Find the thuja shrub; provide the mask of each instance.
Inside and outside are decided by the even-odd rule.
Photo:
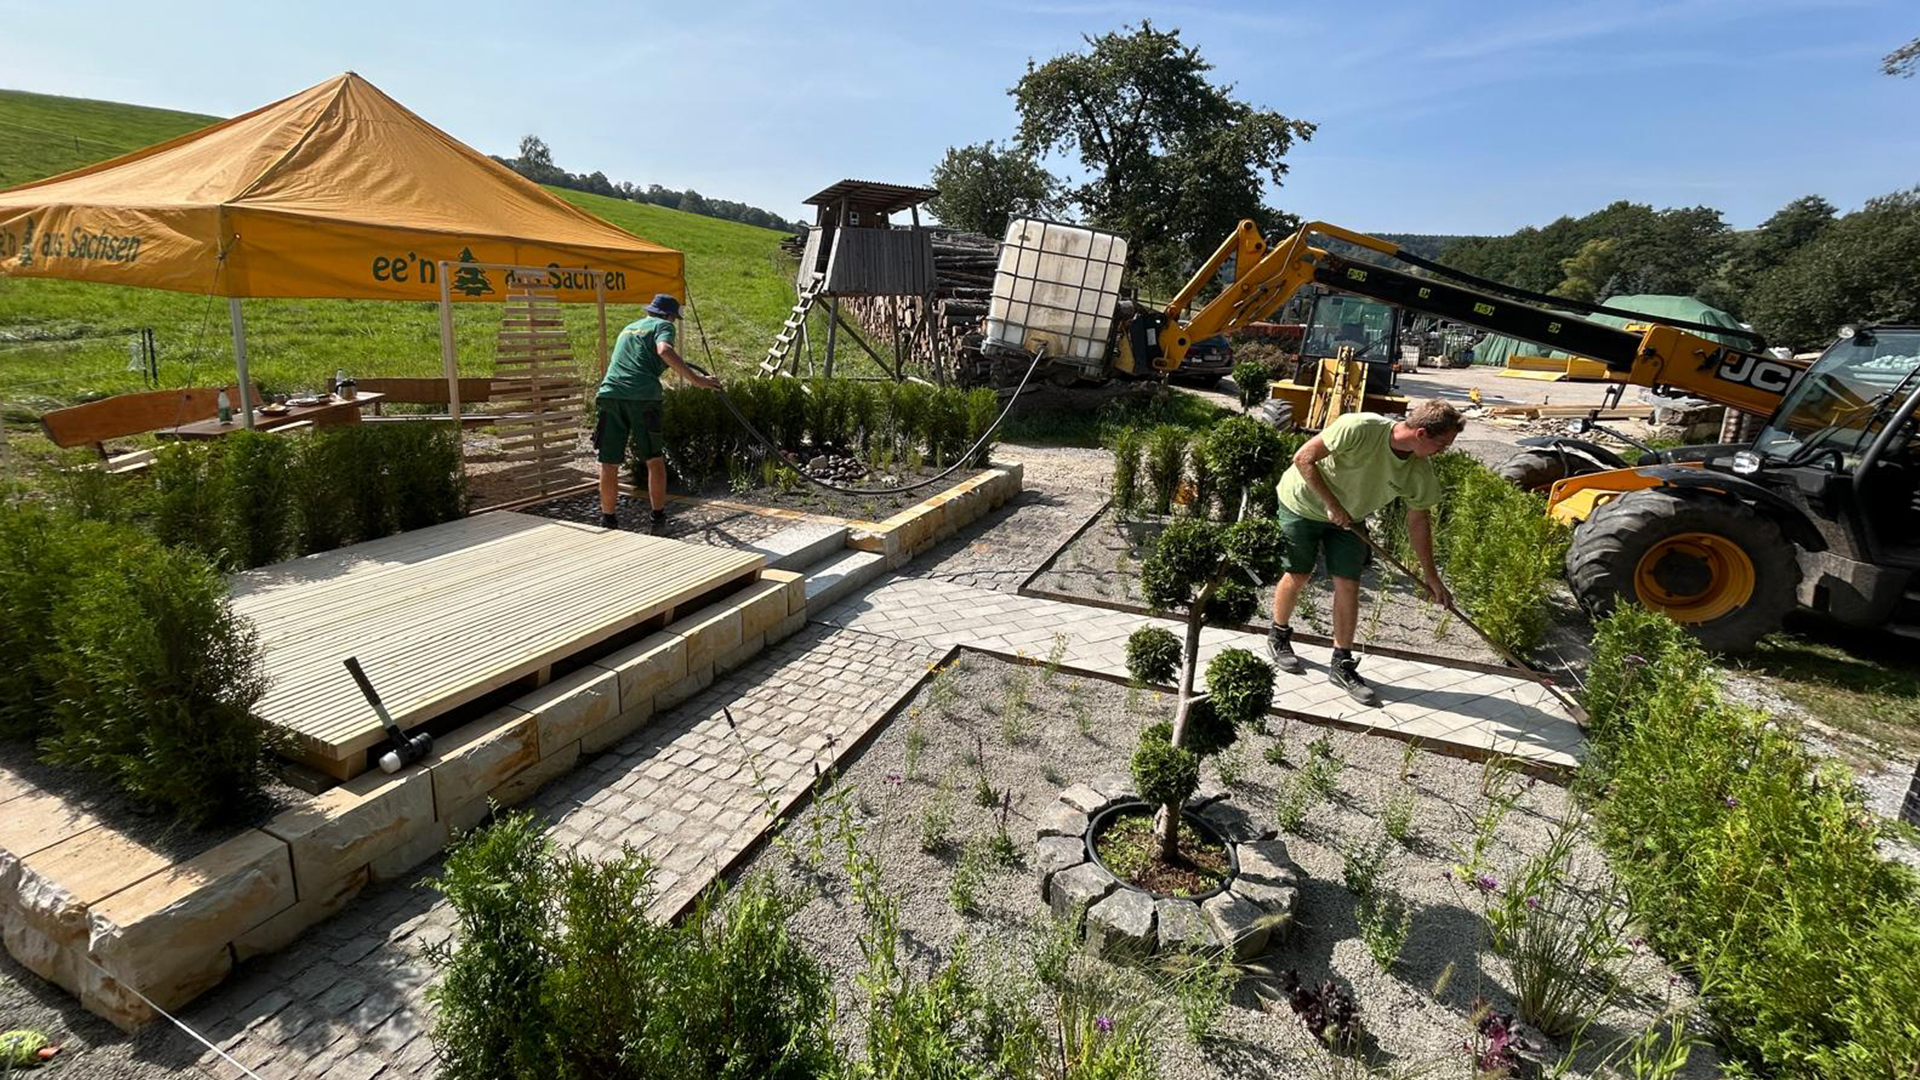
[[[221,532],[213,527],[219,516],[221,489],[217,482],[218,442],[198,443],[181,442],[159,448],[151,468],[150,519],[157,537],[171,546],[188,548],[218,562],[222,545]]]
[[[1208,431],[1201,431],[1194,434],[1190,443],[1188,468],[1192,484],[1192,498],[1188,506],[1188,515],[1203,520],[1212,520],[1215,516],[1214,507],[1218,499],[1218,478],[1208,459],[1206,450],[1209,438]]]
[[[1238,400],[1244,412],[1268,398],[1271,375],[1266,365],[1257,360],[1245,360],[1233,365],[1231,376],[1238,390]]]
[[[400,531],[409,531],[462,517],[466,511],[465,475],[461,459],[458,428],[450,423],[431,421],[414,421],[378,426],[375,438],[384,459],[396,523]],[[335,436],[323,430],[309,440],[309,453]]]
[[[1920,915],[1912,872],[1878,854],[1879,829],[1844,768],[1810,755],[1794,732],[1761,714],[1723,701],[1704,652],[1666,618],[1624,604],[1599,624],[1587,691],[1593,741],[1581,785],[1597,795],[1599,834],[1656,948],[1698,975],[1728,1053],[1763,1075],[1855,1079],[1916,1075],[1920,1067],[1920,964]]]
[[[844,1065],[831,1042],[829,978],[786,929],[798,903],[764,875],[749,876],[733,890],[708,892],[691,916],[677,926],[653,923],[646,914],[655,893],[652,864],[631,847],[603,863],[552,847],[538,818],[522,813],[510,815],[456,843],[435,886],[446,896],[456,915],[456,934],[428,951],[442,978],[428,993],[435,1008],[433,1041],[448,1075],[520,1080],[612,1077],[808,1077],[839,1074]]]
[[[231,608],[224,579],[216,567],[195,552],[167,547],[138,529],[10,507],[0,511],[0,600],[11,614],[0,640],[10,647],[6,702],[0,703],[0,731],[13,737],[34,737],[44,760],[100,774],[142,806],[190,825],[205,824],[249,803],[258,794],[270,747],[250,710],[265,689],[256,634]]]
[[[1181,658],[1181,643],[1172,632],[1160,627],[1144,626],[1133,632],[1128,639],[1126,649],[1126,666],[1131,677],[1140,683],[1167,683],[1173,678]]]
[[[1138,512],[1142,495],[1140,471],[1144,440],[1139,429],[1128,427],[1118,430],[1112,440],[1113,470],[1111,485],[1112,504],[1115,515],[1122,520],[1130,519]]]
[[[283,559],[291,548],[294,500],[293,473],[294,443],[285,436],[243,430],[221,439],[218,524],[229,569],[250,569]]]
[[[1171,512],[1174,499],[1184,474],[1186,450],[1190,434],[1187,429],[1171,424],[1154,426],[1147,434],[1145,442],[1145,470],[1151,497],[1150,508],[1152,513],[1165,516]]]
[[[967,430],[966,443],[969,447],[987,435],[1002,410],[998,395],[991,389],[982,387],[964,391],[964,409]],[[997,430],[994,435],[981,444],[970,464],[975,467],[986,467],[991,462],[991,451],[997,440]]]

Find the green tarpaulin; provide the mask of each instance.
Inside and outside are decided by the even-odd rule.
[[[1741,329],[1739,321],[1727,313],[1691,297],[1659,294],[1618,295],[1602,301],[1602,305],[1643,313],[1657,321],[1674,320]],[[1554,359],[1568,359],[1568,353],[1546,350],[1539,345],[1500,335],[1490,335],[1475,346],[1473,363],[1477,365],[1505,366],[1511,356],[1544,356]],[[1604,314],[1587,315],[1571,312],[1558,313],[1622,329],[1631,322],[1645,321]],[[1702,335],[1726,345],[1751,348],[1751,340],[1738,335],[1708,334]]]

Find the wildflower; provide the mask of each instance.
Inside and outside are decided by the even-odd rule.
[[[1482,874],[1475,878],[1474,885],[1483,892],[1490,893],[1494,891],[1498,885],[1497,879],[1490,875],[1486,874]]]
[[[888,773],[885,779],[888,784],[896,787],[903,782],[903,778],[901,774],[897,773]]]
[[[1739,805],[1739,801],[1735,796],[1727,795],[1723,799],[1725,806],[1729,809],[1735,808]]]
[[[1524,901],[1525,906],[1530,910],[1537,910],[1540,905],[1540,901],[1538,897],[1534,896],[1527,896]]]
[[[1103,1034],[1108,1034],[1112,1032],[1114,1024],[1111,1018],[1104,1016],[1097,1016],[1095,1022],[1096,1029]]]

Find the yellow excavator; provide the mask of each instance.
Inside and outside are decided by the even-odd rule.
[[[1920,640],[1920,431],[1920,326],[1880,325],[1847,329],[1810,367],[1768,356],[1756,335],[1752,351],[1724,345],[1701,335],[1727,330],[1576,303],[1576,311],[1629,317],[1625,330],[1545,309],[1571,304],[1454,270],[1373,237],[1314,221],[1271,245],[1252,221],[1243,221],[1164,309],[1137,311],[1120,329],[1113,365],[1123,371],[1176,371],[1193,343],[1266,319],[1302,287],[1318,285],[1598,360],[1617,391],[1629,385],[1676,391],[1766,419],[1752,442],[1649,451],[1632,465],[1598,443],[1576,438],[1535,439],[1500,471],[1524,487],[1547,492],[1550,514],[1575,528],[1566,563],[1571,587],[1584,605],[1599,614],[1624,597],[1673,616],[1715,651],[1747,651],[1797,606],[1851,625],[1877,627]]]

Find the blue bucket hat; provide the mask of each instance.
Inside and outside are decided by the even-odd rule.
[[[657,294],[644,309],[647,313],[671,320],[677,320],[680,316],[680,301],[668,294]]]

